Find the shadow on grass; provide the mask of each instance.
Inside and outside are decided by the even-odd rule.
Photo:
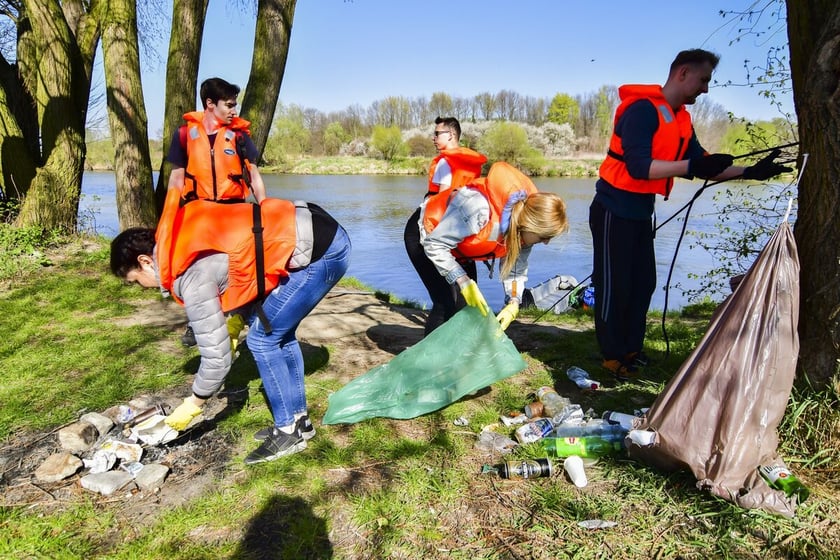
[[[333,557],[333,547],[329,538],[325,519],[316,516],[307,502],[300,498],[274,495],[249,522],[241,542],[230,558],[236,560],[291,559],[328,559]]]

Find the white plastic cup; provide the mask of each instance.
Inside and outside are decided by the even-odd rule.
[[[564,469],[567,474],[576,487],[581,488],[586,486],[588,482],[584,468],[583,459],[579,456],[573,455],[568,457],[564,461]]]
[[[632,442],[641,447],[648,447],[653,445],[656,443],[657,433],[653,431],[645,430],[630,430],[627,435],[627,436]]]

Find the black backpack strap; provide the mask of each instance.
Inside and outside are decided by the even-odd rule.
[[[263,227],[261,217],[261,208],[259,204],[252,204],[253,212],[253,226],[252,230],[254,235],[255,243],[256,279],[257,283],[257,297],[255,303],[256,313],[263,326],[264,330],[267,334],[272,334],[272,329],[270,323],[262,307],[262,302],[266,296],[265,289],[265,257],[263,237]]]
[[[230,175],[230,179],[239,182],[243,182],[253,195],[254,191],[252,184],[249,164],[249,160],[247,158],[245,146],[246,142],[244,134],[239,131],[236,131],[235,142],[236,151],[241,163],[242,175]]]

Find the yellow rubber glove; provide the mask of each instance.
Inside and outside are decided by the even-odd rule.
[[[500,324],[502,330],[506,330],[512,321],[518,316],[519,308],[519,302],[515,299],[511,299],[509,303],[502,309],[496,317]]]
[[[230,315],[227,319],[227,327],[230,337],[231,351],[235,356],[239,342],[239,336],[245,325],[244,319],[240,313]]]
[[[167,416],[164,421],[168,426],[177,431],[183,431],[189,425],[192,420],[202,412],[201,407],[195,405],[190,398],[186,398],[182,404],[180,405]]]
[[[471,280],[461,287],[461,292],[467,304],[478,309],[482,314],[483,316],[487,316],[490,309],[476,282]]]

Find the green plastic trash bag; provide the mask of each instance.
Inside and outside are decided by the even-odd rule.
[[[475,308],[467,306],[417,344],[408,348],[387,363],[376,367],[353,380],[330,396],[323,424],[353,423],[375,417],[409,419],[437,410],[454,402],[464,396],[524,370],[526,364],[510,339],[500,329],[500,325],[491,312],[485,317]]]

